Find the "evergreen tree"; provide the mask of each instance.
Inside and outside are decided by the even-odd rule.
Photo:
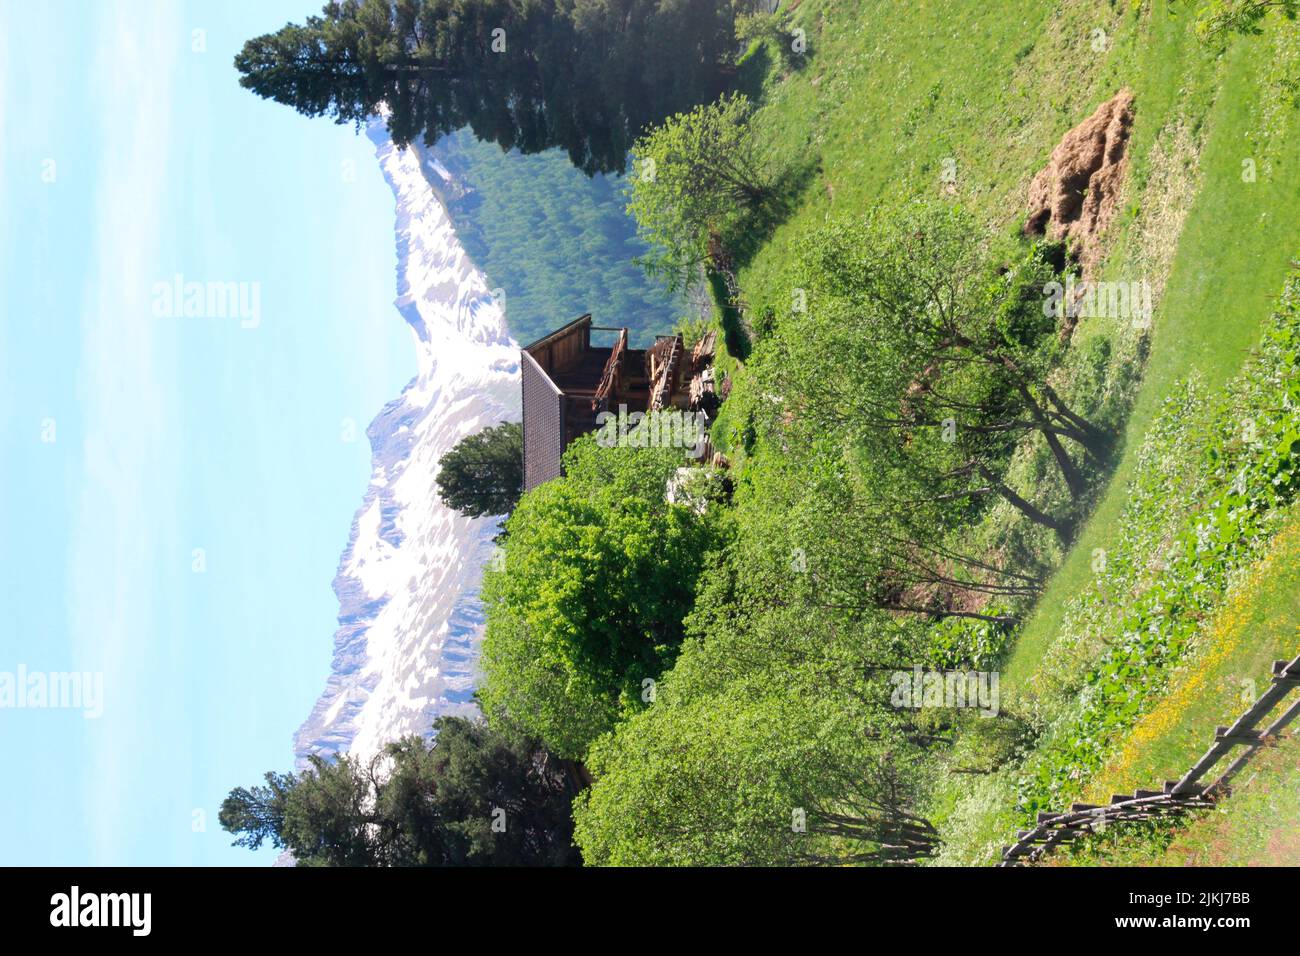
[[[563,146],[574,163],[588,173],[623,169],[630,144],[642,127],[718,93],[734,50],[734,11],[730,2],[714,0],[336,0],[318,15],[247,42],[235,59],[242,86],[311,116],[327,115],[342,123],[359,123],[386,107],[389,132],[400,146],[422,135],[427,142],[468,125],[479,138],[528,152]]]
[[[231,790],[218,816],[224,830],[237,835],[235,845],[257,849],[264,841],[291,851],[300,866],[343,866],[577,865],[580,861],[573,843],[569,806],[577,790],[568,767],[533,740],[511,730],[500,732],[464,718],[444,717],[435,721],[433,741],[412,735],[388,745],[381,755],[364,762],[345,754],[332,761],[312,755],[309,768],[298,774],[266,774],[267,786]]]
[[[463,439],[440,459],[437,480],[439,495],[446,505],[470,517],[510,514],[522,493],[523,470],[522,457],[523,451],[522,428],[521,424],[504,422]]]
[[[282,847],[281,836],[283,831],[286,799],[297,780],[294,774],[280,774],[273,771],[265,774],[266,786],[233,789],[223,803],[220,813],[220,821],[226,830],[240,834],[233,844],[256,850],[268,839],[277,847]]]

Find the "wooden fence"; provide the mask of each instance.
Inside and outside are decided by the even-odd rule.
[[[1256,727],[1300,685],[1300,655],[1294,661],[1275,661],[1270,687],[1231,726],[1216,728],[1214,742],[1202,757],[1178,781],[1167,781],[1161,790],[1137,790],[1131,795],[1114,795],[1109,805],[1072,804],[1070,810],[1060,813],[1038,812],[1036,826],[1018,832],[1016,842],[1004,850],[1000,866],[1015,866],[1040,860],[1060,845],[1073,841],[1112,823],[1181,814],[1190,810],[1208,807],[1228,792],[1228,784],[1246,765],[1260,748],[1275,738],[1300,715],[1300,696],[1263,730]],[[1245,749],[1223,769],[1216,779],[1207,785],[1200,783],[1238,747]]]

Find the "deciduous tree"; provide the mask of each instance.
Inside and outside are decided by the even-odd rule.
[[[578,759],[593,735],[608,728],[619,709],[642,706],[643,681],[656,679],[673,661],[683,637],[683,620],[693,605],[696,579],[723,535],[716,509],[697,509],[665,500],[667,481],[687,461],[684,448],[601,447],[592,435],[574,442],[565,455],[565,474],[526,493],[508,521],[502,566],[487,573],[484,590],[487,628],[483,644],[483,683],[480,693],[488,713],[504,712],[563,756]]]
[[[913,863],[931,854],[938,844],[935,828],[914,810],[924,782],[913,750],[900,738],[891,738],[869,713],[829,693],[796,695],[780,684],[737,682],[722,693],[678,705],[659,704],[639,714],[597,743],[590,759],[596,782],[575,804],[576,834],[586,862],[598,865],[774,865],[874,863]]]
[[[654,250],[645,260],[650,269],[678,287],[688,285],[697,278],[699,267],[707,259],[709,235],[729,231],[758,211],[772,196],[774,177],[748,125],[754,107],[744,95],[736,92],[708,105],[674,116],[642,137],[634,147],[635,164],[628,210],[635,216],[641,234]]]

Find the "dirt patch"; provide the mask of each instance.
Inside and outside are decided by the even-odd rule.
[[[1065,240],[1080,264],[1085,277],[1089,277],[1101,256],[1101,236],[1114,215],[1127,169],[1127,150],[1133,119],[1133,93],[1122,88],[1114,97],[1099,106],[1092,115],[1067,133],[1051,154],[1049,163],[1032,181],[1029,191],[1029,216],[1023,230],[1027,234],[1044,234],[1052,240]]]

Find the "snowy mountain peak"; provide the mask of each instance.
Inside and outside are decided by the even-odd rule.
[[[372,450],[372,476],[333,584],[340,604],[331,677],[315,707],[296,735],[295,748],[300,764],[311,754],[373,754],[386,742],[408,733],[425,733],[436,715],[476,713],[472,698],[482,620],[477,591],[497,523],[488,519],[467,519],[446,508],[437,497],[435,479],[439,458],[464,436],[518,415],[518,350],[486,282],[457,240],[451,220],[431,183],[450,175],[422,147],[396,148],[379,122],[367,129],[384,175],[396,197],[397,310],[417,334],[418,372],[399,397],[384,407],[367,430]]]

